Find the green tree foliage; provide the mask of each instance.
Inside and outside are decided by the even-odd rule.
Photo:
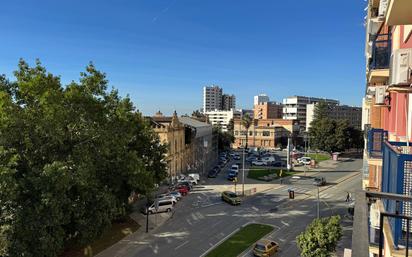
[[[330,256],[334,252],[338,242],[342,236],[342,229],[340,223],[340,216],[333,216],[331,217],[316,219],[310,224],[308,226],[305,231],[300,234],[297,238],[297,244],[301,252],[301,257],[326,257]]]
[[[312,122],[309,131],[311,145],[313,148],[326,151],[330,153],[343,151],[350,148],[363,148],[362,144],[363,140],[362,138],[362,134],[359,130],[354,128],[350,126],[347,120],[336,120],[329,118],[328,112],[330,108],[327,103],[323,102],[319,102],[315,107],[314,114],[314,118]]]
[[[99,237],[111,224],[113,220],[124,217],[128,210],[128,198],[132,192],[144,193],[153,189],[154,185],[166,177],[164,158],[166,150],[148,124],[136,110],[129,98],[121,98],[116,90],[107,90],[108,82],[104,73],[99,72],[91,63],[82,74],[78,83],[73,82],[63,88],[60,78],[49,73],[38,61],[33,68],[21,60],[15,73],[16,81],[11,82],[3,75],[0,79],[0,256],[57,256],[68,243],[84,245]]]
[[[213,129],[213,133],[217,135],[218,139],[218,147],[219,151],[224,151],[230,149],[232,142],[233,144],[235,139],[233,134],[234,133],[232,133],[228,131],[223,132],[220,126],[214,126]]]
[[[248,148],[248,133],[249,135],[248,131],[253,122],[252,118],[247,114],[245,114],[242,118],[241,122],[243,126],[246,130],[246,143],[245,148]]]

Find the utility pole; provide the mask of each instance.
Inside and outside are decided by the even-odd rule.
[[[291,144],[291,140],[290,136],[288,136],[287,147],[287,170],[290,171],[291,167],[290,151],[291,146],[290,142]]]
[[[244,188],[245,182],[245,150],[243,147],[243,155],[242,170],[242,196],[246,195],[245,194]]]

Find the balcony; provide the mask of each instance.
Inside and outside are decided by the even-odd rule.
[[[391,142],[385,141],[383,148],[382,188],[382,192],[390,193],[409,196],[409,198],[412,194],[412,147],[407,146],[406,142]],[[407,243],[404,241],[410,237],[408,233],[412,227],[403,220],[389,217],[388,219],[395,247],[403,246]],[[385,200],[383,202],[385,211],[389,213],[394,213],[409,217],[412,217],[412,204],[409,202],[404,202]]]
[[[372,56],[369,61],[369,68],[370,70],[379,69],[388,69],[390,64],[391,50],[391,40],[392,36],[391,33],[387,33],[389,34],[385,34],[369,35],[371,36],[372,46]]]
[[[382,158],[383,154],[383,145],[388,136],[388,132],[382,129],[376,129],[372,128],[367,131],[367,149],[368,157],[371,158]]]
[[[409,0],[390,0],[388,6],[386,14],[386,22],[388,26],[412,24],[412,8],[411,1]]]

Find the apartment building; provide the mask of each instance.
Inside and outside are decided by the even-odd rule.
[[[222,97],[222,110],[229,111],[236,108],[236,99],[235,95],[223,94]]]
[[[215,85],[211,86],[207,86],[203,87],[203,113],[216,110],[227,110],[235,109],[236,107],[236,99],[235,95],[231,94],[223,94],[223,89],[218,86]]]
[[[282,112],[283,108],[282,104],[268,101],[269,102],[258,102],[258,103],[254,105],[254,117],[257,119],[281,119],[282,117]]]
[[[221,87],[213,85],[215,86],[205,86],[203,89],[203,112],[212,111],[218,109],[216,110],[221,110],[222,108],[222,99],[223,91]]]
[[[329,118],[336,120],[347,120],[349,123],[349,125],[362,131],[361,123],[362,124],[362,107],[356,107],[345,105],[329,105],[327,113]],[[310,131],[309,130],[311,126],[311,122],[313,121],[316,104],[312,103],[307,105],[306,120],[306,131]]]
[[[233,109],[232,109],[228,111],[224,110],[219,110],[209,111],[204,114],[208,117],[210,123],[214,126],[219,126],[222,130],[223,131],[228,131],[228,126],[230,122],[235,116],[238,117],[240,116],[240,111],[237,111]]]
[[[331,99],[311,97],[301,96],[292,96],[283,99],[283,119],[292,120],[297,121],[300,125],[300,130],[302,131],[306,129],[306,109],[308,104],[316,103],[322,101],[326,102],[326,103],[334,105],[338,105],[339,101]]]
[[[268,102],[270,101],[269,97],[265,94],[260,94],[256,96],[254,96],[254,105],[258,105],[260,103]]]
[[[412,254],[410,247],[412,210],[410,197],[412,196],[412,150],[410,146],[412,131],[412,73],[412,2],[405,0],[369,0],[367,5],[365,54],[366,60],[366,92],[362,102],[363,117],[362,122],[365,126],[365,143],[363,177],[363,187],[365,191],[358,193],[356,198],[354,231],[352,242],[352,256],[407,256]],[[358,238],[368,238],[367,242]]]
[[[248,147],[256,147],[264,149],[272,149],[276,147],[280,144],[286,144],[288,136],[292,133],[299,129],[296,125],[294,125],[292,120],[274,119],[253,119],[251,126],[249,128],[245,128],[245,127],[240,119],[234,119],[234,131],[235,141],[232,147],[238,148],[242,147],[246,145],[246,140],[248,143]]]

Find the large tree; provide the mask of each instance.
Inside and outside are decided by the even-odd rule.
[[[225,151],[229,149],[230,149],[232,143],[234,143],[234,138],[235,140],[233,133],[232,133],[228,131],[222,131],[222,130],[221,126],[214,126],[213,128],[213,132],[218,138],[218,147],[219,151]]]
[[[91,64],[81,74],[79,82],[72,82],[66,86],[62,86],[60,78],[50,73],[37,61],[33,68],[21,59],[15,74],[16,81],[10,81],[3,75],[0,79],[0,256],[57,256],[68,243],[83,245],[90,242],[101,235],[111,224],[113,220],[123,217],[128,212],[128,198],[132,192],[146,193],[166,177],[164,157],[166,150],[141,114],[137,112],[129,98],[121,98],[116,90],[107,91],[108,83],[105,74],[100,72]]]
[[[307,227],[305,231],[300,234],[297,238],[297,244],[301,252],[301,257],[329,257],[334,252],[338,242],[342,236],[342,228],[340,224],[340,216],[333,216],[331,217],[316,219],[310,224]]]
[[[241,122],[243,126],[246,130],[246,143],[245,147],[247,150],[248,146],[248,135],[249,129],[253,122],[253,119],[248,115],[250,114],[245,114],[242,118]]]
[[[352,147],[360,147],[360,131],[350,126],[348,121],[344,119],[342,120],[337,120],[331,119],[329,113],[331,107],[327,103],[323,102],[319,102],[315,107],[314,114],[314,118],[310,125],[311,125],[309,131],[311,146],[316,149],[326,151],[330,153],[343,151]]]

